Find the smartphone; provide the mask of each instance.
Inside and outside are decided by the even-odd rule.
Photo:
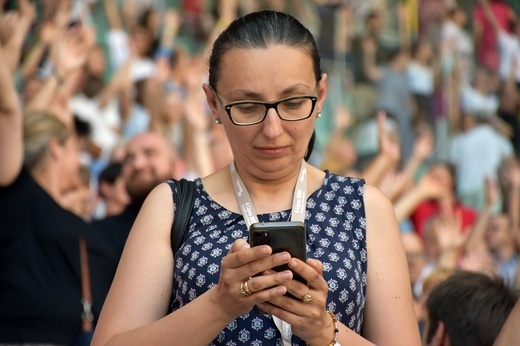
[[[292,221],[290,222],[262,222],[251,224],[249,232],[249,239],[251,247],[262,245],[268,245],[272,248],[273,254],[287,251],[292,257],[296,257],[304,262],[306,261],[306,228],[303,222]],[[290,270],[287,264],[272,269],[278,271]],[[306,284],[306,281],[294,272],[294,279]]]
[[[272,248],[273,254],[287,251],[292,257],[296,257],[304,262],[306,261],[306,228],[303,222],[290,221],[292,222],[262,222],[251,224],[249,231],[249,240],[251,247],[262,245],[268,245]],[[307,282],[298,274],[293,271],[293,279],[297,280],[307,285]],[[273,270],[280,271],[291,270],[288,265],[282,265],[273,268]],[[263,312],[255,306],[254,311],[260,314]],[[291,294],[287,293],[288,296],[295,298]]]

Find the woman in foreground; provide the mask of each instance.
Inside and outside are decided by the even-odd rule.
[[[234,161],[231,166],[196,181],[197,192],[186,241],[176,254],[171,253],[170,236],[174,208],[171,188],[165,183],[160,185],[148,196],[131,231],[115,278],[98,323],[93,345],[335,345],[420,345],[420,337],[413,309],[406,262],[392,205],[380,191],[358,179],[350,179],[319,170],[304,161],[326,96],[326,75],[321,73],[319,56],[314,39],[307,29],[293,17],[279,12],[263,11],[246,15],[234,21],[215,41],[210,59],[209,83],[203,86],[214,120],[224,127],[233,151]],[[284,252],[274,254],[268,245],[249,247],[248,228],[253,222],[294,221],[300,220],[306,224],[307,259],[306,264]],[[285,264],[306,281],[307,285],[295,280],[291,271],[276,272],[272,268]],[[252,310],[255,305],[265,312],[261,315]]]

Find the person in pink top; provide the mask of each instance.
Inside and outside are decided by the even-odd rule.
[[[477,47],[477,57],[479,64],[495,72],[498,72],[499,62],[499,51],[497,47],[497,38],[493,25],[486,16],[485,11],[482,5],[477,3],[474,9],[474,26],[475,40]],[[491,0],[489,3],[489,7],[501,29],[508,33],[510,32],[510,27],[509,23],[514,20],[515,15],[513,11],[504,0]]]

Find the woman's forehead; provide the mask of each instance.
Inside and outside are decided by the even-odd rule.
[[[304,49],[279,45],[263,48],[252,48],[248,49],[240,48],[234,48],[229,50],[223,55],[217,82],[219,89],[232,89],[241,88],[253,90],[268,88],[286,89],[291,85],[303,85],[314,89],[316,82],[314,71],[314,65],[311,57]]]

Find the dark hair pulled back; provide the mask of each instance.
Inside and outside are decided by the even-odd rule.
[[[214,42],[209,62],[209,85],[216,90],[216,86],[221,70],[222,59],[226,52],[234,48],[249,49],[255,49],[268,48],[269,46],[280,45],[301,49],[306,52],[312,60],[316,81],[321,80],[320,56],[314,38],[308,29],[295,18],[285,13],[269,10],[265,10],[247,14],[234,20],[218,37]]]

